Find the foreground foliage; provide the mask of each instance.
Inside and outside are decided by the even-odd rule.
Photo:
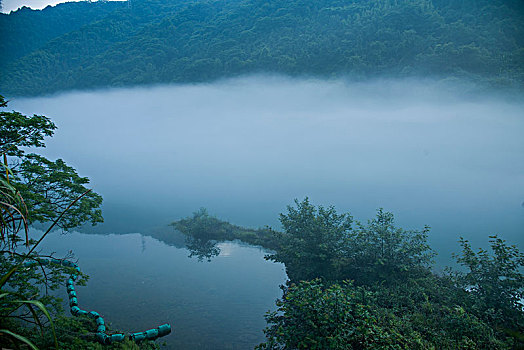
[[[496,337],[492,327],[472,313],[459,306],[448,305],[437,298],[443,291],[454,294],[454,290],[432,290],[436,288],[445,288],[445,282],[436,280],[413,282],[408,286],[389,288],[372,288],[358,287],[349,282],[326,284],[318,280],[304,281],[284,287],[284,296],[277,301],[277,310],[266,315],[269,326],[265,331],[268,341],[260,345],[258,349],[476,349],[503,349],[512,347]]]
[[[395,226],[394,215],[379,208],[375,217],[366,223],[355,222],[349,213],[338,214],[334,207],[315,206],[306,197],[280,215],[283,232],[266,229],[261,245],[274,251],[265,258],[285,265],[289,281],[282,287],[283,295],[277,302],[277,310],[267,313],[266,342],[259,345],[258,349],[516,349],[524,347],[524,314],[522,300],[524,289],[524,255],[514,246],[510,246],[496,236],[490,238],[491,251],[480,248],[476,253],[466,240],[461,239],[462,252],[454,257],[462,268],[455,270],[449,269],[444,275],[432,272],[432,259],[435,254],[428,245],[429,226],[419,230],[405,230]],[[247,229],[219,220],[202,209],[191,216],[172,224],[188,237],[192,254],[209,259],[219,253],[216,242],[237,239],[245,242],[246,233],[256,234],[257,230]]]
[[[103,345],[93,341],[93,334],[91,330],[96,329],[96,322],[86,317],[76,318],[67,317],[60,315],[55,320],[55,326],[58,339],[59,349],[89,350],[151,350],[160,348],[156,343],[147,341],[138,344],[128,339],[122,342],[118,342],[108,345]],[[42,349],[48,348],[52,340],[50,332],[46,332],[43,337],[36,340],[35,345]]]
[[[0,177],[0,345],[19,348],[21,343],[32,349],[98,349],[107,348],[93,342],[95,334],[90,331],[97,328],[90,320],[74,320],[63,316],[62,299],[50,292],[64,287],[67,276],[76,271],[71,268],[54,264],[40,264],[39,259],[46,257],[38,252],[38,246],[54,226],[66,231],[88,222],[95,224],[102,221],[100,206],[103,198],[84,187],[89,183],[88,178],[80,177],[74,169],[61,160],[52,161],[36,154],[27,154],[25,149],[44,147],[44,138],[52,136],[56,127],[46,116],[27,116],[15,111],[6,111],[7,103],[0,95],[0,154],[3,161]],[[28,236],[29,226],[34,223],[47,224],[48,229],[37,242]],[[136,344],[127,342],[108,347],[112,349],[139,349]],[[145,349],[158,348],[154,343],[146,342],[140,346]],[[77,284],[85,284],[87,276],[81,273]],[[23,262],[36,262],[36,267],[25,267]]]
[[[491,252],[481,248],[476,254],[467,241],[461,239],[462,253],[455,258],[464,269],[441,276],[431,272],[432,251],[427,243],[428,228],[418,231],[407,231],[395,227],[392,214],[379,210],[375,219],[370,220],[367,225],[359,224],[353,230],[349,214],[337,214],[334,208],[314,207],[307,198],[280,216],[284,232],[275,234],[281,248],[267,258],[285,264],[290,280],[284,289],[283,297],[277,301],[277,311],[268,313],[266,318],[269,325],[266,329],[267,342],[260,345],[261,349],[473,349],[510,349],[523,347],[524,315],[522,300],[524,288],[524,255],[514,246],[509,246],[501,239],[495,236],[491,238]]]
[[[359,284],[371,284],[378,280],[386,284],[402,281],[425,273],[430,265],[434,254],[427,243],[429,228],[425,227],[422,231],[410,231],[395,227],[392,214],[379,209],[375,218],[366,225],[357,222],[356,227],[352,227],[353,219],[349,213],[338,214],[334,207],[325,208],[321,206],[315,208],[306,197],[302,202],[295,201],[296,208],[288,206],[288,214],[279,214],[284,231],[273,233],[278,248],[274,254],[268,255],[268,259],[285,264],[287,273],[291,281],[308,280],[319,278],[330,280],[353,279]]]
[[[480,248],[476,254],[467,240],[461,239],[462,253],[455,258],[465,269],[461,271],[453,273],[454,279],[458,287],[469,290],[467,294],[472,308],[488,322],[501,330],[518,337],[524,341],[524,316],[523,312],[524,290],[524,277],[523,273],[524,261],[524,253],[519,252],[516,246],[508,246],[505,241],[495,236],[490,236],[491,253],[487,250]]]
[[[1,233],[0,240],[0,340],[5,344],[22,342],[35,349],[34,341],[40,332],[42,336],[48,323],[54,340],[46,346],[58,347],[52,316],[61,313],[61,299],[48,293],[63,285],[67,275],[71,273],[71,269],[62,266],[40,265],[38,269],[24,267],[23,263],[30,261],[38,262],[39,258],[43,257],[36,249],[41,241],[55,225],[64,229],[69,229],[89,221],[95,224],[102,221],[99,207],[102,200],[100,196],[87,190],[84,186],[88,180],[79,176],[73,168],[69,167],[60,159],[54,162],[38,155],[25,153],[27,148],[44,147],[44,137],[52,136],[56,126],[45,116],[26,116],[18,112],[4,110],[7,106],[7,101],[0,95],[0,152],[3,161],[0,176]],[[37,222],[44,223],[49,221],[49,228],[38,241],[30,239],[28,234],[29,226]],[[84,283],[86,278],[81,278],[79,282]],[[25,245],[25,251],[21,243]]]
[[[14,186],[19,198],[23,199],[24,218],[29,225],[38,222],[52,222],[77,198],[88,189],[84,186],[90,182],[87,178],[79,176],[75,169],[69,166],[61,159],[53,161],[34,153],[27,153],[25,150],[45,147],[44,138],[52,136],[57,127],[48,117],[37,115],[27,116],[15,111],[7,111],[7,101],[0,95],[0,148],[0,152],[4,158],[4,170],[2,174],[4,180]],[[89,192],[63,215],[57,225],[63,229],[68,230],[88,222],[95,224],[103,221],[100,208],[103,197],[93,192]]]

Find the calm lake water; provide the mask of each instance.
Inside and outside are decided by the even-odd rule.
[[[476,247],[487,245],[489,235],[497,234],[524,250],[524,97],[499,95],[462,84],[421,80],[382,80],[357,83],[343,80],[288,79],[280,77],[249,77],[206,84],[165,86],[66,93],[48,97],[11,99],[10,107],[27,114],[42,114],[54,119],[59,129],[40,152],[52,159],[61,158],[91,180],[91,187],[103,196],[105,224],[92,231],[100,233],[146,232],[187,216],[204,206],[210,213],[232,223],[254,228],[269,225],[279,230],[279,216],[293,200],[308,196],[314,204],[331,205],[363,222],[373,217],[378,207],[394,213],[398,227],[417,229],[430,225],[430,244],[438,253],[436,266],[451,265],[451,253],[459,251],[458,239],[462,235]],[[74,250],[84,271],[92,277],[87,288],[79,288],[81,306],[99,311],[118,328],[134,331],[171,321],[175,332],[166,339],[176,348],[249,348],[263,340],[264,312],[274,308],[274,301],[280,294],[279,286],[285,279],[282,266],[264,261],[260,250],[231,243],[224,244],[221,256],[206,264],[187,258],[188,252],[136,234],[100,236],[75,234],[47,240],[52,249]]]
[[[263,329],[266,325],[264,315],[266,311],[275,309],[274,302],[282,294],[278,286],[286,281],[283,265],[268,262],[263,259],[264,251],[230,242],[218,244],[222,252],[210,262],[189,258],[188,250],[167,245],[150,237],[138,234],[114,235],[88,235],[75,232],[65,235],[55,232],[46,238],[44,246],[62,256],[72,249],[82,270],[90,276],[87,286],[77,286],[77,292],[81,309],[98,311],[115,329],[127,332],[143,331],[167,322],[172,325],[172,333],[161,339],[166,341],[169,349],[249,349],[264,341]],[[65,286],[62,291],[63,297],[67,299]]]

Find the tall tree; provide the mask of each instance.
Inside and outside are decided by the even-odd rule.
[[[46,116],[26,116],[16,111],[7,111],[7,101],[0,95],[0,153],[2,160],[2,169],[0,176],[0,342],[6,345],[8,340],[21,341],[30,344],[29,340],[12,330],[24,330],[21,325],[33,324],[42,327],[44,319],[52,321],[48,311],[61,311],[60,299],[48,293],[62,285],[66,274],[72,272],[70,268],[53,264],[40,264],[41,256],[35,249],[43,238],[55,224],[63,229],[67,230],[87,222],[95,224],[102,221],[100,207],[102,199],[98,194],[90,192],[85,186],[88,182],[88,178],[80,177],[74,169],[68,166],[61,160],[52,161],[36,154],[26,153],[25,149],[44,147],[44,138],[52,136],[56,126]],[[35,222],[52,222],[48,231],[37,241],[28,238],[28,226]],[[24,267],[23,263],[29,261],[35,262],[38,268]],[[20,305],[27,305],[27,312],[23,311]],[[21,241],[25,243],[27,251],[20,246]],[[59,344],[54,336],[56,349]],[[86,281],[81,278],[78,282]]]
[[[75,169],[69,166],[61,159],[53,161],[34,153],[26,153],[25,149],[45,147],[44,138],[51,137],[56,129],[56,125],[47,117],[39,115],[27,116],[15,111],[7,111],[7,101],[0,95],[0,151],[4,158],[4,165],[11,170],[11,183],[15,185],[24,200],[28,210],[28,223],[53,221],[75,199],[88,189],[84,186],[90,182],[86,177],[79,176]],[[102,197],[91,191],[66,212],[58,224],[62,228],[67,230],[89,222],[95,224],[103,221],[100,208]]]
[[[280,219],[284,232],[274,232],[279,248],[274,254],[268,255],[267,259],[285,264],[289,278],[294,281],[303,280],[310,280],[316,278],[337,278],[337,265],[344,252],[344,245],[352,229],[352,216],[348,213],[338,214],[333,206],[326,208],[321,206],[317,207],[311,204],[307,197],[301,202],[295,200],[296,208],[288,205],[286,214],[280,214]]]

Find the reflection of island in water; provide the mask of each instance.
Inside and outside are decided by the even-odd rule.
[[[142,220],[139,213],[125,211],[109,210],[108,220],[102,224],[94,227],[87,225],[78,230],[83,233],[94,234],[128,234],[132,232],[137,232],[144,236],[150,236],[168,245],[178,248],[187,248],[190,252],[189,257],[195,257],[200,261],[205,260],[209,261],[221,253],[220,243],[227,241],[239,241],[252,246],[259,246],[272,251],[277,248],[274,237],[275,231],[268,227],[257,229],[244,228],[219,219],[208,214],[206,208],[201,208],[189,217],[167,224],[156,226],[149,220]],[[146,249],[145,243],[142,239],[142,252]]]
[[[174,239],[179,240],[182,235],[184,238],[185,247],[190,251],[189,257],[195,257],[200,261],[206,260],[209,261],[220,254],[221,250],[217,243],[228,241],[240,241],[252,245],[260,246],[267,249],[275,249],[276,245],[273,238],[273,231],[269,228],[255,229],[251,229],[231,224],[209,215],[206,209],[202,208],[198,211],[193,213],[192,217],[188,217],[169,224],[176,230],[169,232],[163,231],[152,232],[151,236],[160,240],[168,244]]]
[[[141,234],[152,237],[168,245],[180,248],[185,248],[189,250],[189,257],[195,257],[200,261],[206,260],[210,262],[212,258],[217,256],[221,253],[221,249],[218,246],[219,240],[199,237],[194,237],[188,234],[185,234],[174,227],[170,224],[162,227],[157,227],[145,230]]]
[[[172,227],[167,226],[163,228],[157,228],[153,230],[148,230],[145,235],[152,237],[168,245],[174,246],[178,248],[185,248],[189,250],[189,258],[196,258],[201,262],[205,260],[209,262],[215,257],[220,256],[226,256],[230,253],[227,247],[229,247],[222,242],[229,241],[234,241],[238,243],[243,243],[250,246],[254,246],[252,243],[242,242],[238,238],[232,239],[210,239],[198,237],[194,237],[188,234],[185,234]]]
[[[218,256],[221,251],[217,245],[218,241],[214,240],[208,240],[195,238],[188,236],[186,238],[186,247],[190,252],[189,257],[196,257],[199,261],[203,261],[205,258],[209,263],[212,258]]]

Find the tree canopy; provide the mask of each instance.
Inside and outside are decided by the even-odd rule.
[[[384,283],[396,283],[412,276],[425,273],[430,265],[434,254],[427,243],[429,228],[425,227],[422,231],[410,231],[395,227],[393,214],[379,209],[376,216],[365,225],[360,223],[353,227],[353,217],[348,213],[338,214],[334,207],[313,206],[307,197],[301,202],[295,201],[296,208],[288,206],[286,214],[280,214],[280,219],[284,232],[274,232],[275,246],[278,247],[275,253],[268,255],[268,259],[285,264],[288,276],[292,281],[309,280],[320,278],[331,280],[353,279],[359,284],[369,284],[380,279]]]
[[[89,222],[95,224],[102,221],[100,207],[102,200],[101,196],[87,189],[88,179],[80,176],[62,160],[51,161],[40,155],[25,152],[27,148],[45,147],[44,138],[53,135],[56,125],[47,117],[35,115],[27,116],[15,111],[7,111],[7,101],[0,95],[0,154],[2,158],[2,172],[0,172],[0,306],[0,341],[3,345],[12,344],[17,347],[20,341],[34,349],[36,344],[41,344],[43,348],[72,347],[70,343],[61,341],[62,337],[56,335],[53,319],[61,318],[61,298],[48,292],[58,289],[64,283],[66,274],[70,274],[72,269],[64,266],[52,264],[40,264],[42,256],[36,249],[41,241],[55,225],[67,230]],[[34,222],[46,223],[49,228],[38,241],[30,238],[28,234],[29,226]],[[35,262],[35,267],[24,266],[24,262]],[[79,284],[85,283],[85,275],[80,274]],[[47,321],[52,327],[44,327]],[[21,245],[22,241],[25,245],[25,251]],[[78,340],[79,346],[84,341]]]
[[[90,181],[85,177],[79,176],[75,169],[69,166],[61,159],[53,161],[34,153],[27,153],[24,149],[45,147],[44,138],[52,136],[57,127],[48,117],[36,115],[27,116],[15,111],[6,111],[7,105],[4,97],[0,96],[0,151],[5,158],[5,165],[11,173],[10,179],[8,172],[3,175],[14,185],[22,198],[28,213],[26,219],[28,223],[53,221],[62,213],[71,202],[87,190],[85,186]],[[103,221],[100,208],[102,201],[101,195],[90,192],[69,210],[57,225],[67,230],[81,225],[87,222],[95,224]]]
[[[524,314],[522,300],[524,289],[524,255],[514,246],[509,246],[501,239],[495,236],[491,237],[491,252],[481,248],[476,254],[467,241],[461,239],[462,252],[456,256],[456,261],[465,268],[440,275],[431,270],[433,253],[427,242],[429,227],[417,232],[395,227],[393,214],[378,209],[376,217],[365,224],[358,223],[356,228],[351,227],[352,220],[349,213],[337,214],[334,207],[313,206],[306,197],[302,202],[295,201],[296,208],[289,206],[287,214],[280,214],[284,232],[274,234],[278,243],[276,252],[267,257],[271,260],[284,263],[290,280],[283,288],[283,297],[277,301],[277,311],[267,313],[266,342],[260,345],[260,349],[366,349],[370,348],[421,349],[435,348],[442,349],[511,349],[523,346]]]
[[[493,235],[490,241],[491,248],[474,251],[469,242],[461,239],[462,252],[454,257],[461,268],[439,273],[432,271],[432,259],[435,254],[428,245],[429,227],[424,227],[420,230],[406,230],[395,225],[394,215],[379,208],[375,217],[365,223],[356,222],[349,213],[338,213],[334,207],[315,206],[306,198],[287,207],[287,212],[280,214],[282,232],[267,228],[259,244],[273,250],[265,258],[284,264],[289,279],[282,289],[284,294],[276,302],[277,309],[267,313],[266,342],[259,345],[258,349],[515,349],[523,346],[524,316],[522,301],[524,289],[524,256],[516,247]],[[172,224],[191,239],[189,249],[209,259],[216,253],[216,241],[239,239],[250,244],[243,232],[257,232],[217,219],[202,209],[190,216]]]
[[[288,276],[292,280],[310,280],[321,277],[330,278],[336,278],[338,266],[344,254],[345,246],[351,234],[352,217],[348,214],[337,214],[334,207],[325,208],[321,206],[317,208],[310,203],[307,197],[301,202],[295,201],[296,207],[288,206],[288,214],[280,214],[280,219],[284,232],[275,232],[279,248],[275,254],[268,255],[268,259],[285,264]]]
[[[197,82],[254,73],[274,73],[322,77],[347,76],[356,79],[379,77],[398,77],[415,76],[468,79],[493,85],[522,88],[524,79],[524,7],[520,1],[506,0],[465,0],[460,2],[448,0],[394,0],[352,1],[331,0],[309,1],[303,0],[169,1],[135,0],[130,8],[119,4],[100,3],[66,4],[40,11],[25,9],[0,17],[0,30],[4,38],[5,58],[0,61],[0,88],[12,95],[45,94],[61,90],[163,83]]]

